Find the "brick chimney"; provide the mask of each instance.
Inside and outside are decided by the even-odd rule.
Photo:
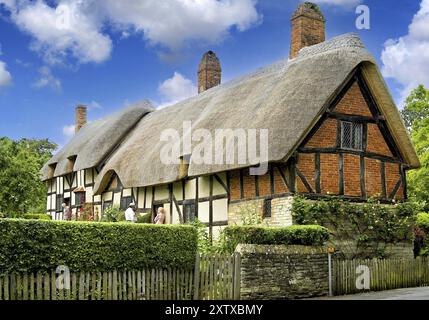
[[[318,5],[310,2],[303,2],[294,13],[291,19],[291,36],[290,59],[294,59],[302,48],[320,43],[325,41],[325,19]]]
[[[220,84],[221,82],[221,67],[220,62],[216,55],[213,51],[207,51],[203,56],[199,65],[198,72],[198,92],[201,93],[207,90]]]
[[[87,107],[83,105],[78,105],[75,110],[75,133],[77,133],[87,122]]]

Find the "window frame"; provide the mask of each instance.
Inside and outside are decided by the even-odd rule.
[[[264,199],[263,206],[263,218],[271,218],[272,216],[272,199],[270,198],[266,198],[268,199]]]
[[[124,210],[125,211],[129,206],[129,204],[133,202],[133,197],[131,196],[127,196],[125,197],[121,197],[120,204],[120,210]]]
[[[357,151],[361,152],[364,151],[364,145],[363,141],[364,129],[363,123],[350,121],[341,120],[340,123],[340,148],[346,150]],[[344,128],[346,124],[351,126],[350,127],[350,131],[349,129],[350,134],[349,138],[351,146],[345,146],[344,140],[345,134],[345,128]],[[360,137],[358,149],[354,146],[355,142],[355,137],[356,127],[359,127]]]
[[[188,201],[190,202],[183,203],[183,217],[184,223],[190,222],[194,221],[197,217],[196,203],[193,201]],[[192,216],[193,216],[191,220],[189,219],[188,218],[187,212],[186,208],[190,208],[189,207],[193,208],[193,212],[191,209]]]

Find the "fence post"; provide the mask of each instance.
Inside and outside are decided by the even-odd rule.
[[[335,251],[335,248],[333,247],[328,247],[328,282],[329,292],[329,296],[333,297],[333,270],[332,259],[332,255]]]
[[[200,256],[198,252],[196,255],[196,256],[194,272],[194,289],[193,300],[199,300],[199,291],[200,273]]]
[[[241,279],[241,254],[235,251],[234,256],[234,264],[233,283],[233,299],[236,300],[240,300]]]

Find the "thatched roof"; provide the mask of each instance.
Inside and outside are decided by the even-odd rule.
[[[192,121],[194,131],[200,128],[207,129],[214,135],[216,129],[234,129],[238,128],[269,129],[269,161],[285,161],[290,157],[320,117],[346,80],[358,66],[362,66],[364,75],[384,115],[405,162],[412,168],[419,167],[419,161],[399,114],[373,58],[355,34],[347,34],[313,46],[302,49],[297,57],[292,60],[284,59],[245,77],[220,85],[170,107],[152,112],[145,116],[109,160],[100,173],[95,186],[96,192],[101,192],[113,171],[117,174],[125,187],[147,186],[173,182],[180,178],[180,165],[166,165],[161,162],[160,151],[166,142],[161,142],[160,135],[163,129],[174,129],[181,133],[183,121]],[[209,165],[198,165],[191,162],[188,168],[188,176],[204,175],[248,166],[253,164]],[[180,137],[184,139],[185,134]]]
[[[145,100],[123,109],[105,118],[86,124],[71,140],[68,144],[64,147],[47,162],[41,171],[42,181],[55,177],[64,175],[74,171],[95,167],[113,151],[124,137],[141,119],[147,113],[154,110],[150,103]]]

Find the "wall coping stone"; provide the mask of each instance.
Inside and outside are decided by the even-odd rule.
[[[268,245],[246,244],[238,244],[235,251],[241,254],[302,254],[317,254],[328,253],[328,247],[324,246],[315,246],[293,245]]]

